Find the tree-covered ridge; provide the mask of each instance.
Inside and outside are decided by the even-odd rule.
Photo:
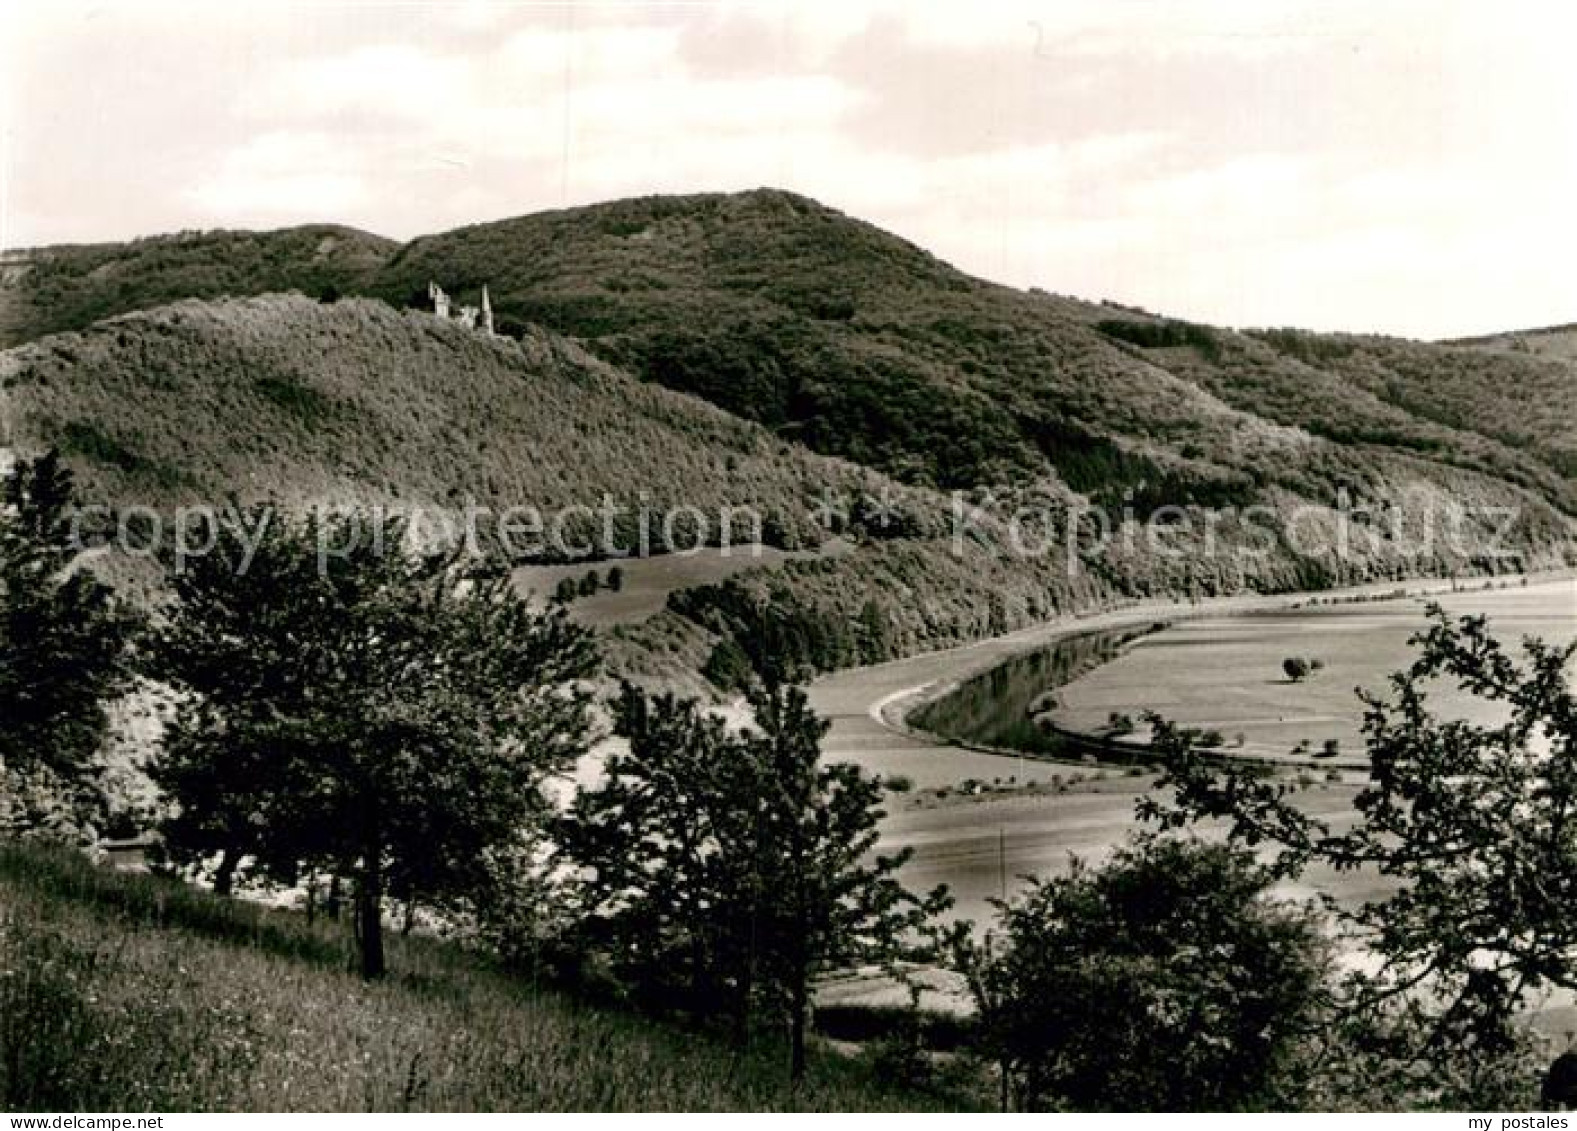
[[[630,509],[643,497],[657,510],[686,502],[716,515],[722,506],[756,507],[779,523],[766,534],[795,544],[824,536],[809,515],[821,491],[882,493],[940,530],[946,503],[852,465],[817,456],[700,401],[631,379],[562,339],[535,331],[521,340],[489,337],[366,299],[324,304],[299,296],[277,295],[215,303],[190,302],[128,316],[9,351],[0,360],[0,446],[40,450],[56,443],[79,473],[85,499],[123,504],[219,503],[232,492],[249,499],[460,509],[468,498],[490,507],[598,505],[604,493]]]
[[[1528,453],[1569,481],[1577,476],[1577,352],[1563,346],[1566,335],[1559,330],[1482,340],[1428,344],[1378,336],[1314,334],[1295,330],[1269,330],[1252,334],[1279,352],[1337,375],[1369,397],[1418,420],[1478,434]]]
[[[762,190],[745,194],[642,198],[479,225],[413,241],[389,259],[375,287],[390,302],[412,301],[429,276],[489,287],[505,328],[534,322],[570,335],[642,377],[698,394],[821,451],[846,456],[912,482],[968,487],[1051,470],[1071,483],[1092,451],[1111,444],[1158,466],[1117,467],[1105,486],[1140,490],[1169,475],[1168,501],[1243,491],[1242,477],[1257,476],[1308,492],[1308,479],[1276,443],[1278,424],[1348,445],[1391,448],[1513,479],[1572,509],[1577,498],[1566,475],[1561,406],[1577,402],[1577,379],[1570,369],[1491,351],[1367,338],[1362,366],[1335,348],[1287,349],[1282,342],[1037,292],[1023,292],[973,279],[901,239],[794,194]],[[1531,391],[1536,406],[1503,424]],[[1518,450],[1547,424],[1548,441]],[[1452,392],[1435,396],[1436,372]]]
[[[637,380],[561,337],[532,328],[519,339],[484,335],[382,302],[276,295],[219,302],[184,302],[41,340],[0,354],[0,446],[31,453],[59,445],[90,503],[164,506],[273,498],[295,509],[312,504],[423,508],[457,518],[469,501],[483,508],[598,506],[606,494],[621,508],[695,506],[715,519],[727,506],[759,510],[768,542],[808,549],[836,532],[856,543],[851,554],[764,571],[688,596],[649,623],[622,630],[610,645],[620,672],[666,680],[705,667],[722,676],[736,659],[727,642],[746,648],[777,640],[805,670],[821,670],[981,638],[1115,598],[1297,589],[1402,576],[1557,564],[1569,543],[1564,518],[1531,489],[1413,452],[1343,444],[1260,420],[1195,391],[1222,439],[1177,455],[1153,440],[1142,447],[1049,414],[1033,434],[1062,466],[1029,488],[970,491],[961,502],[968,532],[961,549],[951,539],[960,514],[947,494],[826,456],[696,398]],[[1519,517],[1503,538],[1512,557],[1492,562],[1440,546],[1414,556],[1378,522],[1379,545],[1356,544],[1343,562],[1311,553],[1337,536],[1312,533],[1305,549],[1277,544],[1268,554],[1234,555],[1263,543],[1263,534],[1232,518],[1216,524],[1216,552],[1169,555],[1139,539],[1069,563],[1066,532],[1083,495],[1109,515],[1145,518],[1169,503],[1218,508],[1260,502],[1276,515],[1335,505],[1340,489],[1358,506],[1441,506],[1514,508]],[[1020,553],[1004,518],[1021,506],[1048,512],[1061,529],[1044,552]],[[1193,386],[1155,368],[1172,404],[1185,403]],[[1020,545],[1048,537],[1031,519]],[[628,515],[618,535],[631,545]]]
[[[0,256],[0,346],[10,346],[56,332],[81,329],[102,319],[187,298],[236,297],[293,290],[319,297],[359,292],[397,243],[340,225],[317,224],[268,232],[232,231],[186,232],[119,243],[63,245],[6,252]]]
[[[564,333],[638,376],[703,397],[788,439],[922,485],[975,486],[1050,472],[1082,491],[1094,472],[1108,495],[1136,494],[1142,506],[1246,498],[1267,482],[1304,494],[1331,488],[1291,452],[1285,427],[1350,446],[1396,450],[1506,478],[1572,511],[1577,371],[1558,331],[1436,345],[1367,336],[1268,331],[1247,334],[1159,317],[1144,311],[997,286],[967,276],[906,241],[792,193],[760,189],[750,193],[641,198],[475,225],[400,245],[346,229],[317,226],[267,233],[197,233],[104,245],[12,252],[0,266],[0,341],[13,343],[181,298],[298,290],[312,297],[370,293],[400,306],[425,306],[429,279],[464,294],[488,283],[502,330],[515,337],[534,324]]]
[[[974,280],[900,239],[791,193],[636,199],[479,225],[395,247],[312,230],[141,241],[120,249],[54,249],[61,261],[130,263],[149,285],[127,303],[190,287],[169,263],[227,263],[226,240],[275,264],[244,281],[315,291],[314,277],[293,259],[332,243],[378,302],[320,294],[174,303],[41,338],[0,356],[0,445],[34,453],[58,444],[92,500],[163,505],[242,497],[431,508],[594,505],[601,501],[753,507],[769,516],[768,541],[808,548],[831,534],[824,510],[886,497],[898,516],[883,526],[848,514],[855,553],[744,577],[685,598],[652,622],[622,630],[609,646],[630,675],[708,669],[726,685],[743,652],[771,638],[813,670],[966,641],[1115,597],[1307,588],[1401,576],[1560,564],[1571,551],[1577,484],[1563,472],[1573,392],[1565,353],[1273,331],[1251,335]],[[1014,556],[1001,515],[1048,504],[1061,524],[1081,498],[1111,518],[1164,516],[1167,508],[1266,508],[1280,520],[1301,508],[1361,507],[1380,542],[1335,561],[1309,547],[1338,537],[1330,513],[1305,528],[1305,547],[1274,541],[1266,555],[1234,557],[1264,540],[1238,522],[1222,525],[1217,553],[1167,557],[1143,545],[1120,545],[1071,569],[1065,551]],[[1517,516],[1495,561],[1467,547],[1414,553],[1389,528],[1424,507],[1504,508]],[[461,294],[488,283],[504,335],[492,339],[420,313],[430,278]],[[953,487],[989,514],[961,555],[951,544]]]

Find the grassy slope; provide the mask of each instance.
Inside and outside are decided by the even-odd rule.
[[[372,987],[347,973],[343,929],[309,928],[298,915],[233,904],[168,881],[103,873],[71,853],[4,845],[0,852],[0,1104],[6,1110],[200,1110],[299,1111],[416,1110],[912,1110],[944,1105],[943,1098],[888,1090],[859,1062],[821,1051],[802,1092],[789,1092],[783,1057],[770,1039],[747,1054],[711,1036],[610,1009],[592,1007],[501,973],[453,945],[412,938],[394,942],[394,977]]]

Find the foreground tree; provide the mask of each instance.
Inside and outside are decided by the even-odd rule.
[[[108,730],[104,704],[125,690],[129,674],[127,659],[135,618],[93,574],[75,567],[79,547],[73,543],[73,479],[54,450],[40,457],[18,462],[5,477],[0,513],[0,766],[8,793],[18,789],[32,794],[65,795],[93,808],[92,760]]]
[[[1244,850],[1196,842],[1145,837],[1096,870],[1076,860],[1070,876],[1035,883],[1026,895],[1000,906],[1000,927],[980,942],[961,938],[957,951],[976,1003],[982,1052],[996,1060],[1002,1073],[1004,1108],[1012,1096],[1023,1110],[1221,1110],[1286,1106],[1293,1058],[1323,1003],[1327,958],[1316,921],[1307,911],[1266,898],[1273,878]]]
[[[613,956],[620,977],[649,1005],[680,1008],[698,1015],[730,1013],[742,1033],[747,1028],[753,999],[751,937],[758,932],[761,898],[755,825],[757,768],[722,719],[697,702],[668,695],[652,697],[626,683],[614,705],[615,733],[628,741],[628,752],[610,752],[598,787],[581,790],[557,832],[568,860],[584,871],[581,891],[588,942]]]
[[[910,854],[874,855],[885,785],[849,764],[822,764],[819,747],[827,725],[811,712],[802,690],[783,687],[753,692],[754,730],[734,732],[696,703],[667,696],[652,699],[627,686],[617,704],[617,730],[630,741],[629,752],[610,757],[602,785],[580,793],[560,832],[568,857],[581,871],[587,929],[637,988],[704,1014],[728,1014],[743,1035],[758,1007],[787,1019],[793,1079],[804,1075],[811,985],[821,972],[864,963],[891,965],[924,952],[931,940],[929,924],[949,903],[943,888],[917,899],[894,875]]]
[[[189,562],[174,580],[176,598],[150,649],[155,669],[185,697],[152,773],[180,809],[165,830],[173,852],[190,861],[219,852],[221,876],[244,856],[267,878],[293,883],[306,873],[341,878],[354,884],[362,970],[370,978],[385,971],[382,918],[385,895],[393,889],[407,899],[464,897],[489,885],[488,862],[547,819],[546,778],[564,771],[590,743],[589,695],[579,683],[595,669],[589,638],[558,611],[539,616],[501,581],[464,578],[451,558],[421,559],[406,552],[400,525],[364,516],[291,520],[259,507],[241,524],[219,531],[214,550]],[[242,529],[266,531],[254,549],[244,544]]]
[[[822,763],[820,745],[830,725],[812,712],[803,689],[781,684],[756,690],[749,696],[757,729],[746,736],[746,747],[763,777],[758,789],[764,801],[757,820],[764,899],[761,931],[771,944],[762,961],[763,980],[772,1000],[788,1012],[792,1076],[797,1082],[805,1073],[811,983],[822,973],[870,963],[887,964],[925,956],[932,940],[931,925],[953,903],[943,886],[916,898],[895,877],[913,853],[908,847],[893,855],[875,855],[886,784],[850,763]]]
[[[1386,879],[1388,893],[1356,907],[1330,908],[1349,942],[1377,956],[1377,970],[1350,978],[1344,997],[1345,1015],[1361,1024],[1394,1070],[1439,1097],[1446,1080],[1459,1101],[1514,1106],[1527,1098],[1505,1093],[1507,1076],[1498,1066],[1516,1062],[1526,1046],[1525,1010],[1550,989],[1577,989],[1577,709],[1567,671],[1577,643],[1560,649],[1527,639],[1521,664],[1489,633],[1484,617],[1453,619],[1434,606],[1429,628],[1413,638],[1419,656],[1410,669],[1392,677],[1388,695],[1363,694],[1371,781],[1354,799],[1356,821],[1342,833],[1298,806],[1295,787],[1201,757],[1187,733],[1156,719],[1156,744],[1167,760],[1160,792],[1140,804],[1141,815],[1174,828],[1202,819],[1225,820],[1233,842],[1273,849],[1276,874],[1295,878],[1312,866],[1367,870]],[[1445,680],[1494,706],[1495,724],[1440,717],[1429,710],[1430,689]]]

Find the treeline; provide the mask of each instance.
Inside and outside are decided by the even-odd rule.
[[[1021,420],[1020,425],[1068,486],[1107,510],[1115,518],[1127,513],[1145,521],[1164,507],[1244,508],[1258,502],[1264,481],[1256,475],[1212,470],[1204,474],[1162,466],[1146,455],[1122,446],[1064,417],[1041,415]]]
[[[295,291],[314,297],[363,293],[395,243],[357,230],[331,225],[310,225],[270,232],[216,231],[150,237],[121,244],[68,245],[14,253],[17,270],[8,270],[0,287],[0,346],[10,346],[55,332],[75,330],[116,315],[191,298],[220,298]]]
[[[557,603],[568,605],[578,599],[593,596],[603,589],[616,593],[622,591],[624,580],[624,570],[618,566],[608,568],[605,575],[594,569],[589,570],[578,579],[573,577],[564,577],[555,586],[553,598]]]
[[[716,688],[729,693],[743,691],[761,677],[774,682],[804,681],[820,673],[851,666],[880,662],[894,655],[894,632],[880,604],[866,599],[854,619],[802,602],[788,586],[773,586],[764,594],[734,578],[718,584],[676,590],[668,599],[669,610],[696,623],[719,637],[701,672]]]
[[[1195,323],[1173,319],[1126,320],[1121,319],[1103,319],[1095,324],[1097,329],[1108,336],[1143,348],[1195,347],[1212,359],[1219,355],[1220,345],[1218,336],[1210,327]]]

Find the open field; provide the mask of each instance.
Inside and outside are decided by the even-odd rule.
[[[919,788],[956,785],[969,777],[987,781],[1015,773],[1020,780],[1047,780],[1054,774],[1066,775],[1066,767],[960,748],[896,724],[915,704],[1006,662],[1076,634],[1139,627],[1161,620],[1184,623],[1218,617],[1263,614],[1320,611],[1310,600],[1325,602],[1382,595],[1397,588],[1396,583],[1378,583],[1312,594],[1252,595],[1211,599],[1192,604],[1178,600],[1138,602],[1082,616],[1068,617],[962,647],[941,650],[883,664],[843,670],[817,680],[810,688],[812,706],[833,724],[825,745],[828,756],[854,762],[874,773],[906,775]],[[1472,601],[1486,599],[1538,602],[1555,611],[1577,604],[1577,579],[1566,573],[1535,577],[1533,585],[1486,593],[1479,591],[1452,595],[1450,581],[1407,582],[1408,594],[1455,601],[1452,607],[1473,612]],[[1347,691],[1346,708],[1357,710],[1349,691],[1357,680],[1328,669],[1322,678]],[[1280,657],[1295,647],[1288,644],[1259,679],[1282,679]],[[1406,605],[1416,628],[1422,603]],[[1338,611],[1385,607],[1369,604],[1338,607]],[[1307,654],[1312,650],[1299,644],[1295,649]],[[1375,668],[1382,675],[1391,668]]]
[[[1368,603],[1307,606],[1299,609],[1191,620],[1138,640],[1120,658],[1088,672],[1059,691],[1055,719],[1070,730],[1100,731],[1113,711],[1137,716],[1149,709],[1187,725],[1222,732],[1232,750],[1275,755],[1307,740],[1316,749],[1333,738],[1347,755],[1361,755],[1360,706],[1355,687],[1382,692],[1387,675],[1407,667],[1413,654],[1406,641],[1421,626],[1424,598],[1412,597]],[[1531,634],[1559,644],[1577,637],[1577,580],[1432,597],[1453,615],[1485,614],[1493,631],[1509,644]],[[1437,710],[1444,716],[1491,721],[1486,705],[1454,687],[1440,687]],[[1295,684],[1281,670],[1284,656],[1318,657],[1324,669]]]
[[[622,569],[622,587],[616,592],[603,586],[595,594],[576,599],[570,606],[572,619],[591,628],[640,622],[662,611],[670,594],[683,589],[714,584],[747,570],[775,568],[788,561],[840,556],[852,547],[834,539],[823,549],[808,551],[786,551],[759,543],[722,548],[708,546],[689,552],[613,559],[588,563],[518,567],[511,576],[518,590],[545,601],[552,596],[557,585],[566,578],[578,581],[592,570],[605,580],[610,568]]]

